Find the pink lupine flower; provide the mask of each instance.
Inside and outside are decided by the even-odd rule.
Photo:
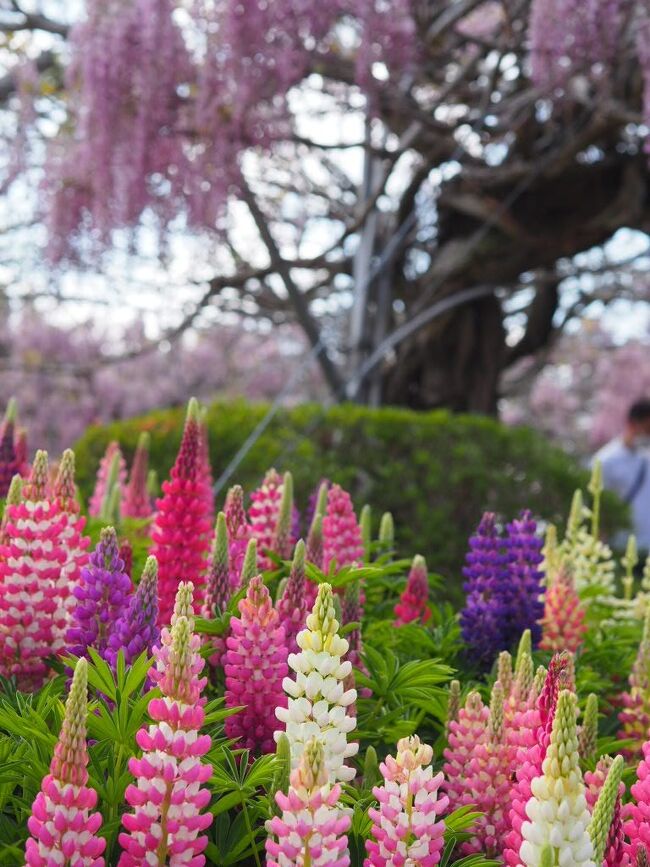
[[[426,563],[423,557],[416,555],[413,561],[408,577],[406,586],[394,608],[395,618],[395,625],[400,626],[412,622],[426,623],[432,617],[428,606],[429,587]]]
[[[233,617],[230,622],[231,635],[226,640],[227,650],[224,657],[226,708],[242,706],[242,710],[226,719],[225,730],[228,737],[237,739],[237,746],[250,749],[255,752],[270,753],[275,751],[274,732],[276,725],[275,709],[287,705],[282,683],[288,671],[287,660],[288,654],[284,630],[261,576],[255,576],[249,583],[246,595],[239,603],[240,618]]]
[[[308,607],[307,590],[307,581],[305,573],[305,545],[301,539],[296,546],[290,574],[277,605],[278,614],[285,631],[285,638],[287,646],[290,652],[297,652],[296,637],[299,631],[304,628],[307,615],[313,606]]]
[[[449,805],[448,797],[439,793],[443,778],[441,771],[434,776],[431,766],[433,751],[431,747],[421,743],[417,735],[398,741],[396,757],[388,756],[380,768],[384,781],[382,785],[373,788],[373,793],[379,802],[378,809],[369,808],[369,816],[373,822],[370,839],[365,842],[368,855],[364,862],[365,867],[399,867],[406,864],[416,864],[422,867],[433,867],[439,863],[444,845],[445,822],[439,818]]]
[[[182,577],[190,581],[198,588],[202,588],[210,548],[211,522],[208,504],[209,486],[200,457],[200,431],[198,403],[193,397],[189,403],[185,427],[179,451],[169,479],[163,482],[163,497],[157,501],[158,510],[153,521],[152,534],[153,543],[151,552],[157,559],[159,567],[159,626],[169,623],[179,582]],[[198,609],[201,600],[195,600]]]
[[[642,638],[632,670],[629,676],[629,690],[623,693],[620,698],[624,708],[618,715],[621,726],[618,737],[632,740],[636,743],[631,754],[640,752],[647,739],[650,726],[650,605],[645,614]],[[630,755],[630,750],[622,750],[625,755]]]
[[[211,799],[209,791],[200,787],[212,774],[211,766],[200,762],[211,746],[210,736],[198,734],[205,720],[203,690],[207,679],[199,677],[205,664],[200,655],[200,639],[192,631],[194,621],[186,616],[191,610],[191,585],[180,584],[172,628],[162,629],[160,645],[154,649],[156,664],[149,676],[162,693],[162,697],[152,699],[147,707],[153,724],[139,730],[136,740],[143,753],[141,758],[131,758],[129,768],[137,782],[127,787],[125,797],[133,811],[121,817],[125,831],[118,836],[123,850],[118,867],[163,867],[168,864],[172,867],[201,867],[206,863],[202,853],[208,842],[207,836],[201,834],[210,824],[212,815],[201,813]]]
[[[650,739],[643,744],[642,751],[643,757],[637,768],[637,779],[630,789],[633,801],[623,807],[624,830],[629,840],[629,844],[626,848],[626,852],[633,864],[641,847],[645,847],[650,854]]]
[[[20,690],[32,691],[41,687],[47,674],[46,658],[62,650],[68,608],[60,584],[61,572],[68,558],[68,550],[64,535],[67,525],[67,517],[56,503],[47,498],[48,468],[47,453],[38,451],[29,481],[23,486],[24,500],[19,505],[7,505],[7,521],[4,531],[6,542],[0,549],[0,672],[6,677],[15,676]]]
[[[90,517],[99,517],[106,499],[108,491],[107,489],[112,466],[116,455],[118,456],[118,476],[117,481],[121,490],[123,490],[126,480],[127,473],[125,461],[120,449],[119,444],[115,441],[111,441],[108,445],[104,455],[101,459],[97,474],[94,491],[89,504],[88,510]]]
[[[546,590],[545,599],[544,615],[542,621],[542,639],[540,643],[540,649],[555,651],[567,650],[575,653],[582,645],[587,628],[585,621],[586,612],[574,587],[570,576],[564,573],[560,573]]]
[[[272,567],[272,561],[264,552],[268,550],[273,552],[275,542],[283,488],[282,478],[273,467],[266,473],[262,485],[251,494],[251,503],[248,513],[252,536],[257,539],[260,567],[263,571]]]
[[[338,568],[348,565],[362,565],[364,553],[361,533],[350,495],[338,485],[332,485],[328,492],[327,514],[323,517],[323,571],[328,572],[331,564],[335,561]]]
[[[224,512],[228,534],[229,554],[229,569],[231,589],[235,590],[239,589],[242,569],[247,546],[251,535],[251,529],[248,523],[244,506],[244,495],[241,486],[235,485],[228,492],[224,507]]]
[[[490,709],[485,707],[478,692],[471,692],[467,697],[465,704],[459,711],[457,719],[449,722],[448,744],[443,753],[445,761],[443,768],[445,779],[444,789],[449,798],[453,810],[471,802],[466,791],[467,772],[476,750],[477,746],[485,742]]]
[[[330,784],[322,746],[318,740],[314,739],[307,743],[297,768],[291,772],[288,794],[278,791],[275,796],[281,815],[273,817],[267,825],[271,834],[266,841],[267,867],[303,867],[308,864],[312,867],[348,867],[350,860],[346,833],[350,827],[351,821],[338,804],[341,793],[340,783]]]
[[[152,517],[152,505],[148,489],[148,470],[150,435],[146,432],[142,432],[139,437],[128,482],[122,489],[121,513],[123,517],[144,520]]]
[[[77,663],[66,704],[64,720],[48,775],[43,779],[41,788],[32,806],[32,813],[28,821],[29,837],[26,844],[25,859],[26,867],[66,867],[103,867],[106,841],[97,835],[102,819],[100,812],[91,813],[97,802],[97,793],[86,785],[88,757],[86,742],[87,690],[87,662],[81,658]]]

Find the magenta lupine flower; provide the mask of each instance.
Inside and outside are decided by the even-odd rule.
[[[415,555],[408,577],[406,586],[394,608],[395,618],[395,625],[401,626],[411,622],[427,623],[431,616],[431,612],[428,607],[429,587],[426,563],[423,557]]]
[[[110,473],[116,456],[118,456],[118,471],[117,480],[120,490],[124,490],[127,475],[126,464],[122,455],[119,445],[116,441],[111,441],[108,445],[104,455],[101,459],[97,474],[95,486],[88,508],[89,515],[93,517],[99,517],[106,499]]]
[[[132,579],[133,567],[133,548],[129,540],[125,538],[120,541],[119,546],[119,556],[123,563],[123,571]]]
[[[117,537],[114,528],[108,527],[101,531],[100,540],[88,563],[81,571],[81,581],[74,591],[77,603],[73,611],[73,622],[67,632],[67,642],[71,653],[78,657],[87,656],[88,648],[92,647],[104,657],[117,620],[126,613],[130,600],[132,589],[131,580],[124,570],[124,564],[119,555]]]
[[[283,488],[282,478],[273,467],[266,473],[262,485],[251,494],[251,502],[248,513],[252,536],[257,539],[260,567],[263,571],[272,567],[272,561],[264,552],[268,550],[273,551],[275,542]]]
[[[285,631],[285,641],[290,653],[297,652],[296,637],[299,631],[305,627],[306,617],[310,610],[306,592],[308,584],[305,573],[305,545],[301,539],[296,546],[290,574],[277,605],[278,614]]]
[[[379,767],[385,782],[381,785],[373,788],[373,793],[379,802],[378,809],[370,808],[369,815],[373,822],[370,839],[365,842],[368,854],[363,867],[396,867],[407,864],[416,864],[422,867],[433,867],[439,863],[444,845],[445,823],[439,818],[449,806],[449,798],[439,792],[444,778],[441,772],[434,776],[431,766],[433,751],[431,747],[421,743],[417,735],[398,741],[396,758],[389,755]]]
[[[111,666],[116,668],[118,652],[122,649],[126,665],[130,664],[145,650],[150,651],[159,642],[159,631],[157,625],[158,605],[157,582],[158,573],[156,557],[150,556],[147,560],[139,583],[122,615],[117,618],[108,638],[108,643],[104,656]]]
[[[328,572],[331,564],[335,561],[338,568],[349,565],[360,565],[363,561],[364,554],[361,533],[350,495],[338,485],[332,485],[328,492],[327,514],[323,517],[323,571]]]
[[[77,663],[66,704],[64,720],[48,774],[42,781],[41,789],[33,803],[31,816],[28,820],[29,837],[26,844],[25,859],[26,867],[49,867],[69,865],[73,867],[103,867],[106,841],[96,835],[103,821],[99,812],[91,813],[97,802],[97,793],[86,785],[88,757],[86,742],[87,690],[87,661],[81,658]]]
[[[134,811],[122,816],[124,831],[118,837],[123,850],[118,867],[164,867],[168,864],[172,867],[201,867],[206,863],[202,853],[209,839],[201,833],[210,825],[212,815],[200,813],[209,804],[210,792],[200,786],[211,777],[211,766],[200,761],[212,746],[210,737],[199,733],[205,719],[203,691],[207,680],[199,676],[205,664],[200,655],[200,638],[192,632],[194,622],[178,612],[171,629],[162,629],[160,645],[154,649],[156,664],[149,676],[163,696],[149,701],[148,711],[153,723],[140,729],[136,737],[143,757],[130,759],[129,769],[137,781],[126,788],[125,798]],[[179,595],[192,590],[192,585],[180,584]],[[177,606],[177,611],[191,609],[191,595],[189,605]]]
[[[626,848],[626,853],[634,865],[640,849],[644,848],[650,854],[650,739],[643,744],[642,751],[643,757],[638,766],[636,780],[630,789],[633,800],[623,808],[624,831],[630,843]]]
[[[244,503],[244,495],[241,486],[235,485],[228,492],[224,507],[224,512],[228,534],[230,582],[232,590],[237,590],[240,585],[241,572],[248,542],[251,537],[251,529],[247,519]]]
[[[288,794],[278,791],[275,796],[282,815],[271,818],[268,826],[272,835],[266,841],[267,867],[300,867],[308,864],[312,867],[348,867],[350,860],[346,832],[350,829],[351,819],[339,806],[341,787],[339,783],[330,784],[322,744],[314,738],[307,743],[297,768],[291,772]]]
[[[122,489],[121,513],[123,517],[145,520],[152,516],[152,505],[148,489],[148,470],[150,437],[147,432],[142,432],[138,441],[128,482]]]
[[[7,520],[4,529],[5,544],[0,547],[0,672],[7,678],[15,676],[19,689],[28,692],[40,688],[47,674],[46,658],[63,649],[62,636],[66,619],[66,607],[60,584],[61,572],[68,558],[68,549],[63,536],[67,526],[67,517],[55,502],[47,498],[48,472],[47,453],[40,451],[36,455],[31,476],[23,488],[24,500],[17,505],[8,504],[6,508]]]
[[[466,791],[466,785],[469,766],[479,745],[485,742],[487,734],[487,724],[489,717],[489,708],[485,707],[478,692],[471,692],[467,697],[465,704],[459,711],[457,719],[449,721],[448,745],[443,752],[445,761],[443,768],[445,781],[444,789],[454,810],[463,805],[471,802]]]
[[[275,751],[274,732],[276,725],[275,710],[279,707],[286,707],[287,701],[283,688],[283,680],[288,673],[287,659],[288,653],[284,630],[261,576],[256,576],[249,582],[246,595],[237,605],[241,616],[230,620],[231,633],[226,642],[227,649],[224,658],[226,708],[242,706],[242,710],[226,719],[225,731],[228,738],[237,738],[237,746],[250,749],[256,753],[270,753]]]

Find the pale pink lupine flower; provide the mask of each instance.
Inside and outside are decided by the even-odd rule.
[[[323,519],[322,529],[323,533],[323,571],[327,572],[332,562],[335,561],[338,568],[348,565],[359,565],[363,562],[364,552],[361,532],[350,495],[338,485],[332,485],[328,492],[327,512]]]

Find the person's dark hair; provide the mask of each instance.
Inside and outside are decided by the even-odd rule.
[[[631,405],[628,411],[628,421],[635,422],[640,422],[650,420],[650,399],[643,399],[637,401]]]

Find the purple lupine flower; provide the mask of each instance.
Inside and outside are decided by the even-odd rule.
[[[537,525],[529,510],[523,510],[517,519],[507,525],[504,542],[508,579],[501,586],[503,598],[509,614],[503,623],[505,647],[513,646],[518,640],[523,630],[530,628],[533,646],[536,647],[541,639],[542,629],[540,622],[544,613],[542,580],[543,574],[541,570],[543,540],[537,533]]]
[[[111,526],[101,531],[100,541],[95,550],[90,556],[88,564],[81,570],[80,584],[73,591],[78,603],[74,608],[72,614],[72,626],[67,630],[66,640],[71,653],[78,657],[87,656],[88,648],[92,647],[104,656],[116,622],[126,612],[132,587],[129,577],[124,570],[124,562],[120,559],[116,532]]]
[[[465,608],[461,612],[460,619],[462,635],[471,657],[480,667],[486,668],[491,665],[498,652],[508,647],[504,637],[504,620],[507,614],[501,592],[502,586],[507,577],[502,544],[497,531],[494,514],[485,512],[475,534],[469,540],[469,548],[463,573],[467,580],[463,586],[467,596]]]
[[[106,660],[115,668],[119,651],[123,651],[125,662],[128,666],[145,650],[151,650],[159,641],[159,631],[157,626],[158,610],[158,594],[157,590],[158,574],[158,565],[155,556],[149,556],[147,560],[138,586],[123,614],[116,621],[108,640],[105,656]]]

